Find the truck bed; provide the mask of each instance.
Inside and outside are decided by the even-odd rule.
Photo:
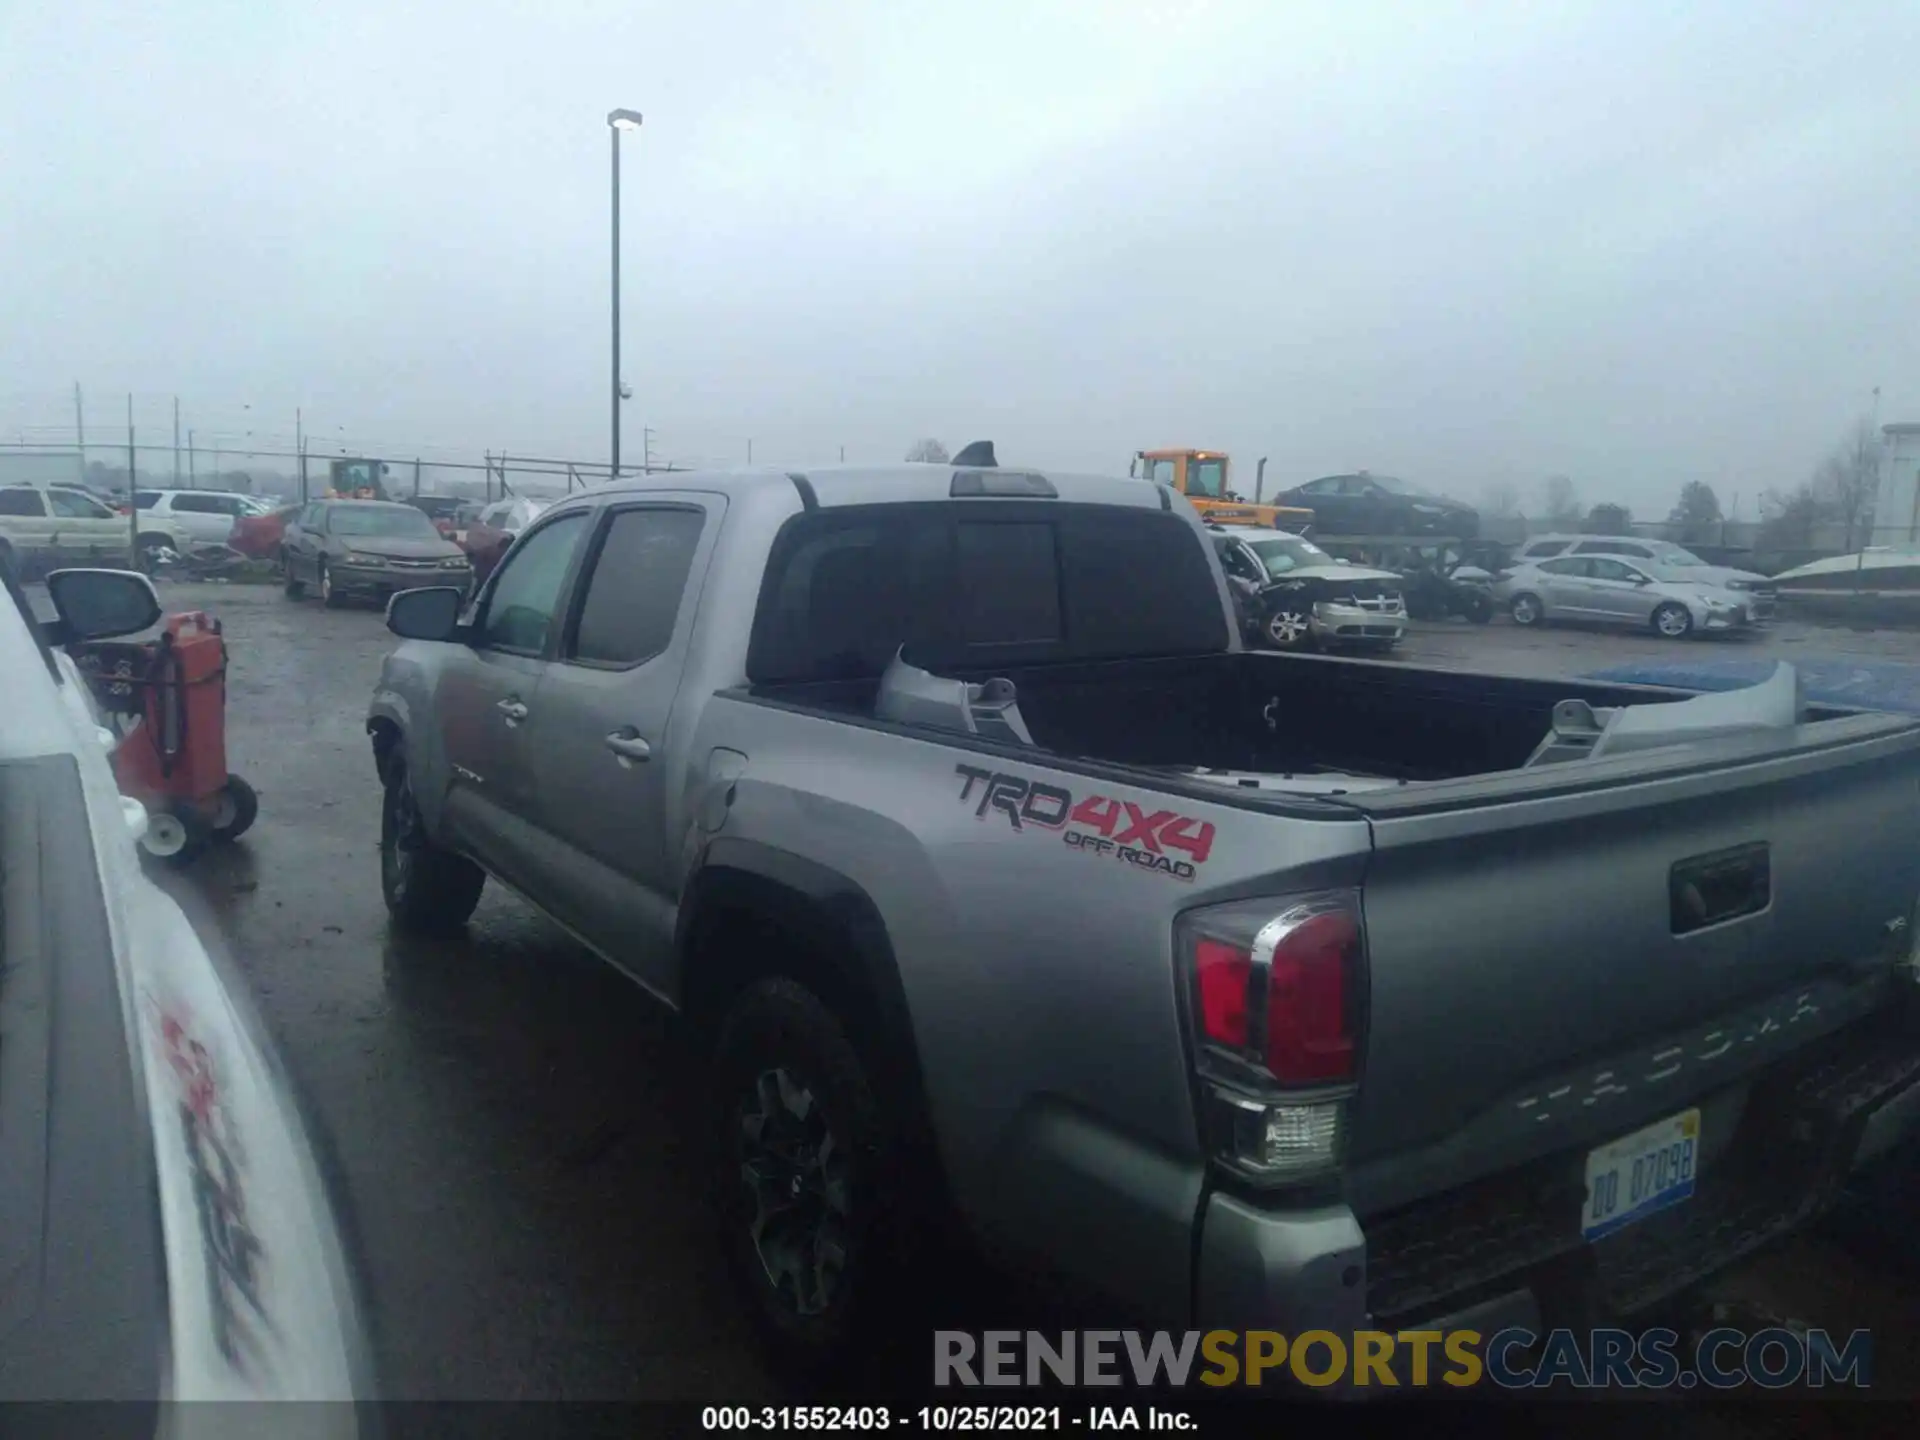
[[[1920,1075],[1909,1038],[1878,1038],[1920,892],[1920,733],[1910,719],[1810,706],[1803,725],[1687,746],[1526,768],[1559,702],[1577,697],[1596,707],[1676,703],[1686,692],[1593,681],[1522,679],[1317,657],[1228,655],[1007,670],[1035,744],[1063,760],[1149,768],[1138,780],[1238,806],[1316,813],[1268,790],[1239,791],[1177,773],[1193,769],[1385,777],[1407,783],[1339,792],[1305,785],[1319,814],[1366,818],[1372,841],[1362,884],[1370,975],[1365,1063],[1350,1134],[1344,1197],[1375,1235],[1374,1314],[1409,1316],[1579,1247],[1575,1213],[1589,1148],[1695,1106],[1707,1117],[1704,1203],[1603,1246],[1619,1262],[1609,1290],[1624,1307],[1641,1304],[1805,1217],[1834,1172],[1777,1147],[1791,1114],[1827,1093],[1817,1057],[1836,1054],[1867,1068],[1855,1099],[1864,1108]],[[1693,924],[1683,913],[1685,887],[1721,855],[1763,853],[1760,898]],[[840,714],[872,715],[875,683],[792,688],[779,699]],[[1824,1112],[1808,1134],[1850,1155],[1853,1121]],[[1710,1245],[1693,1232],[1725,1223]]]
[[[1054,755],[1161,770],[1211,770],[1308,775],[1325,772],[1411,781],[1455,780],[1519,769],[1549,730],[1555,704],[1577,698],[1597,707],[1670,703],[1687,697],[1675,689],[1584,680],[1537,679],[1420,668],[1398,663],[1254,652],[997,670],[1016,684],[1020,710],[1038,746]],[[861,679],[758,687],[755,693],[840,714],[872,717],[879,681]],[[1817,723],[1852,714],[1836,707],[1809,706],[1808,719]]]

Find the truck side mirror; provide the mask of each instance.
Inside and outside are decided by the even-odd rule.
[[[398,592],[389,598],[385,623],[390,632],[401,638],[442,642],[457,639],[464,596],[459,588],[437,586]]]

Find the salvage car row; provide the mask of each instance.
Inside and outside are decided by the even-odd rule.
[[[1456,616],[1481,624],[1502,610],[1519,626],[1564,622],[1624,626],[1674,640],[1697,634],[1748,632],[1774,617],[1773,583],[1758,575],[1707,564],[1675,544],[1612,537],[1544,536],[1528,541],[1505,561],[1490,544],[1397,555],[1394,569],[1360,565],[1339,558],[1302,536],[1271,528],[1213,525],[1214,542],[1248,643],[1284,651],[1311,647],[1380,652],[1391,650],[1404,637],[1407,620]]]

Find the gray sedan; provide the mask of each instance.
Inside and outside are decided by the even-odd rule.
[[[306,506],[287,524],[281,552],[287,596],[297,598],[313,585],[327,606],[339,605],[348,595],[361,594],[383,602],[395,592],[414,588],[446,586],[468,589],[474,576],[466,551],[441,535],[425,514],[409,505],[374,501],[320,501]]]
[[[1530,626],[1561,620],[1649,627],[1666,638],[1679,639],[1695,633],[1744,631],[1754,623],[1750,596],[1668,570],[1606,556],[1566,556],[1520,566],[1497,577],[1495,590],[1517,625]]]

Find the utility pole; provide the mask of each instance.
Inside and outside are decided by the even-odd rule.
[[[839,447],[839,459],[841,463],[845,463],[845,447],[843,443]]]
[[[417,456],[413,466],[413,495],[416,499],[420,496],[421,488],[421,461]]]
[[[74,399],[76,430],[76,444],[78,452],[81,477],[83,483],[86,475],[86,448],[82,392],[80,384],[76,381],[74,387]]]
[[[642,123],[641,114],[627,109],[615,109],[607,115],[610,139],[611,219],[611,398],[610,478],[618,479],[620,470],[622,381],[621,368],[620,257],[620,137],[623,131],[638,130]]]
[[[179,398],[175,395],[173,403],[173,484],[177,489],[180,477],[180,409]]]
[[[136,456],[133,414],[133,398],[130,392],[127,398],[128,522],[129,569],[139,570],[138,532],[140,517],[140,512],[135,502],[136,483],[135,478]]]
[[[194,439],[195,432],[190,428],[188,432],[188,461],[190,486],[197,484],[197,469]]]
[[[303,424],[303,409],[296,406],[296,452],[299,468],[299,496],[303,506],[307,503],[308,497],[305,457],[306,451]]]
[[[751,466],[753,462],[753,438],[748,438],[746,442],[746,460],[748,465]]]
[[[652,469],[651,454],[651,439],[654,432],[652,428],[643,426],[643,472],[650,474]]]

